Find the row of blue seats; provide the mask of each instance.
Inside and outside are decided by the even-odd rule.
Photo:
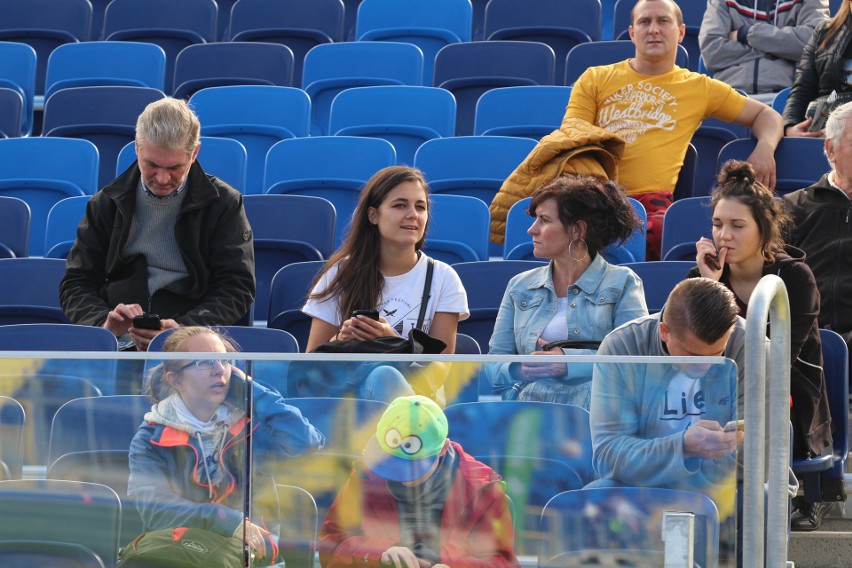
[[[199,161],[207,170],[247,193],[292,193],[326,198],[333,203],[338,219],[333,243],[339,244],[363,183],[379,169],[399,162],[394,146],[385,139],[347,136],[290,138],[279,141],[280,132],[269,133],[270,126],[233,125],[229,103],[236,98],[225,96],[217,103],[212,95],[227,95],[229,90],[263,89],[259,87],[224,87],[201,91],[197,107],[203,123],[202,132],[238,137],[240,142],[227,138],[203,137]],[[0,230],[0,239],[18,256],[47,254],[43,239],[50,207],[67,196],[90,196],[101,186],[100,179],[110,180],[134,161],[132,125],[124,135],[91,134],[101,145],[100,153],[89,141],[47,137],[0,140],[0,195],[26,200],[31,211],[29,231],[10,224]],[[412,165],[423,170],[434,194],[454,194],[477,198],[487,206],[504,180],[535,146],[535,140],[522,137],[476,136],[429,139],[416,149]],[[778,191],[782,193],[810,185],[829,169],[820,140],[784,138],[775,153],[778,166]],[[713,173],[728,158],[746,159],[755,141],[743,138],[726,144],[716,156],[711,148],[703,155],[690,150],[676,197],[708,194],[710,185],[697,174],[698,164]],[[508,254],[518,241],[505,251],[492,245],[486,254],[483,250],[487,237],[450,224],[438,224],[445,234],[436,238],[466,242],[473,248],[476,258],[462,257],[456,260],[483,260],[491,256]],[[351,133],[389,138],[400,146],[419,142],[419,136],[407,136],[402,126],[397,125],[400,135],[389,132],[393,125],[381,124]],[[58,236],[46,236],[51,246],[73,238],[67,228]],[[482,206],[470,205],[483,227],[489,223]],[[301,91],[283,88],[269,94],[292,95]],[[20,246],[21,239],[14,234],[29,236],[30,247]],[[94,126],[81,126],[80,137]],[[302,125],[307,122],[307,111],[303,106]],[[212,96],[208,105],[200,99],[207,94]],[[635,253],[632,260],[644,260]],[[119,155],[112,163],[107,157]],[[306,103],[302,95],[295,98]]]
[[[523,0],[492,0],[482,9],[483,2],[475,2],[477,11],[469,0],[444,0],[402,3],[395,0],[347,1],[348,7],[340,0],[242,0],[238,1],[186,0],[179,14],[173,14],[166,0],[96,0],[94,17],[91,3],[83,0],[4,0],[5,18],[0,30],[7,38],[23,38],[46,57],[50,50],[63,43],[96,40],[152,41],[163,46],[173,59],[180,47],[195,43],[210,43],[219,40],[262,41],[288,44],[300,57],[313,45],[356,39],[362,40],[407,41],[418,44],[430,60],[442,45],[476,39],[531,39],[548,41],[562,58],[574,44],[601,39],[601,0],[576,0],[569,11],[560,0],[538,0],[535,10],[524,9]],[[629,22],[629,13],[635,0],[621,0],[614,6],[605,1],[607,19],[615,24],[610,37],[624,36]],[[695,3],[694,7],[684,6],[689,27],[697,29],[704,9]],[[481,34],[474,24],[474,13],[478,19],[482,13]],[[43,93],[41,72],[38,92]],[[354,19],[354,33],[349,32]]]

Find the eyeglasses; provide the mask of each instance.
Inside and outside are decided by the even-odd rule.
[[[205,360],[194,360],[179,368],[180,372],[193,367],[198,370],[210,370],[215,368],[217,364],[221,364],[224,367],[229,367],[235,364],[235,360],[219,359],[209,359]]]

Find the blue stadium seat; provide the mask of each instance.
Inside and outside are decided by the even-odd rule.
[[[283,44],[290,48],[294,55],[293,85],[301,86],[303,62],[306,53],[316,45],[343,41],[344,6],[342,0],[315,0],[308,2],[301,0],[240,0],[232,7],[229,41],[278,43]]]
[[[728,143],[738,138],[730,129],[718,126],[710,126],[702,124],[691,137],[691,143],[697,150],[697,158],[693,191],[693,195],[684,197],[698,197],[710,195],[716,184],[716,179],[718,171],[718,157],[721,149]]]
[[[553,497],[561,492],[583,488],[585,483],[573,468],[558,460],[531,456],[501,455],[475,455],[474,458],[489,466],[502,477],[513,508],[513,522],[515,531],[515,543],[514,550],[517,555],[536,555],[541,535],[539,530],[541,513],[547,502]]]
[[[240,142],[245,147],[248,159],[245,184],[238,188],[245,194],[264,194],[263,175],[267,153],[274,144],[285,139],[307,136],[309,131],[310,111],[311,102],[306,93],[300,89],[276,86],[226,86],[203,89],[192,96],[189,103],[199,117],[202,136],[232,138]]]
[[[512,260],[486,261],[458,263],[453,265],[467,293],[470,315],[468,319],[459,322],[458,331],[473,337],[482,348],[489,344],[498,311],[509,280],[521,272],[545,265],[543,262]]]
[[[579,44],[570,51],[564,61],[564,84],[571,86],[588,67],[613,64],[635,56],[635,47],[631,40],[619,40],[599,41],[583,44]],[[676,57],[676,64],[681,67],[688,67],[689,56],[685,48],[681,44]]]
[[[283,267],[273,277],[270,288],[268,317],[267,322],[268,327],[287,331],[295,337],[301,346],[306,346],[312,318],[301,312],[310,291],[310,285],[318,272],[324,265],[325,261],[315,261],[289,264]]]
[[[267,156],[264,183],[266,193],[274,194],[287,193],[323,197],[333,204],[337,213],[335,246],[339,246],[346,232],[363,184],[378,170],[396,164],[396,154],[391,144],[383,139],[345,136],[331,136],[282,140],[271,148]]]
[[[47,217],[45,236],[45,251],[44,255],[46,258],[65,259],[76,239],[76,231],[85,214],[86,206],[91,196],[76,196],[63,199],[57,202],[51,207]]]
[[[180,99],[188,98],[201,89],[218,86],[241,85],[272,85],[293,87],[294,54],[287,46],[271,43],[235,42],[215,43],[190,45],[179,52],[175,60],[173,96]]]
[[[45,226],[49,210],[56,202],[69,196],[92,195],[98,188],[98,149],[88,140],[34,137],[21,138],[0,139],[0,195],[16,197],[28,203],[31,213],[29,255],[43,255]]]
[[[601,40],[609,40],[613,39],[612,35],[613,21],[613,16],[615,0],[601,0]]]
[[[293,568],[313,568],[317,545],[317,528],[324,518],[319,516],[316,500],[312,494],[300,486],[276,483],[275,487],[278,506],[278,517],[277,522],[280,532],[278,540],[279,558],[283,565]]]
[[[623,265],[633,270],[642,280],[646,304],[650,313],[655,313],[660,311],[668,298],[669,293],[680,281],[684,280],[689,270],[695,266],[695,261],[669,261],[657,261],[628,263]]]
[[[0,19],[0,41],[27,43],[37,52],[37,67],[35,83],[35,93],[40,95],[44,93],[45,72],[50,53],[58,46],[67,43],[85,42],[91,39],[92,6],[88,0],[1,0],[0,11],[4,15]]]
[[[59,303],[59,285],[65,273],[65,261],[57,259],[33,258],[17,258],[13,259],[0,259],[0,325],[28,323],[71,323],[61,310]]]
[[[776,184],[775,191],[777,195],[782,195],[813,184],[831,169],[824,151],[824,140],[820,138],[797,138],[785,137],[780,140],[775,152],[776,174]],[[757,143],[756,139],[737,139],[725,145],[720,152],[717,164],[717,171],[728,159],[746,160],[754,149]]]
[[[155,44],[136,42],[94,42],[71,43],[62,45],[53,50],[47,63],[45,83],[45,100],[58,89],[86,86],[137,86],[163,90],[165,83],[166,54],[161,48]]]
[[[472,6],[469,0],[432,0],[428,2],[413,2],[403,3],[396,0],[362,0],[357,12],[355,36],[358,41],[386,41],[412,43],[420,48],[424,56],[423,75],[423,84],[429,85],[432,80],[435,56],[441,48],[452,43],[467,42],[471,41],[472,23]]]
[[[14,197],[0,196],[0,218],[2,222],[0,226],[0,258],[22,258],[29,256],[29,235],[31,219],[30,208],[25,201]]]
[[[681,45],[685,48],[689,55],[687,68],[697,72],[700,53],[698,42],[698,35],[706,6],[705,2],[696,2],[681,2],[677,4],[681,9],[686,27],[686,33]],[[630,24],[630,14],[637,0],[617,0],[614,7],[613,24],[613,38],[619,40],[629,40],[628,28]]]
[[[5,325],[0,326],[0,351],[44,351],[42,350],[76,352],[118,352],[118,341],[111,332],[101,327],[93,326],[56,323],[27,323],[29,324]],[[111,395],[115,392],[116,361],[108,359],[84,361],[55,359],[46,361],[41,370],[45,371],[50,367],[59,369],[53,374],[65,374],[69,376],[79,376],[88,380],[103,394]],[[75,371],[75,362],[80,363],[79,367],[82,371]]]
[[[843,481],[848,453],[848,425],[849,369],[848,350],[845,342],[841,336],[832,330],[820,329],[820,336],[823,354],[827,396],[834,430],[832,452],[811,459],[793,458],[792,468],[802,484],[806,501],[810,503],[822,501],[835,501],[843,499]]]
[[[778,113],[783,115],[784,109],[792,87],[787,87],[778,92],[773,99],[771,106]]]
[[[96,86],[62,89],[54,93],[45,103],[43,130],[43,135],[50,137],[79,138],[91,141],[98,149],[99,165],[98,187],[104,187],[114,179],[114,167],[119,153],[124,146],[135,139],[136,121],[147,105],[164,97],[163,91],[145,87]]]
[[[47,464],[49,468],[62,455],[84,451],[128,450],[133,437],[143,420],[144,414],[150,411],[151,401],[146,395],[115,395],[79,398],[67,402],[58,409],[52,420]]]
[[[644,487],[606,487],[574,490],[558,494],[547,503],[541,515],[541,545],[538,556],[539,566],[566,566],[569,559],[581,558],[590,565],[619,565],[639,562],[643,565],[662,565],[663,557],[662,518],[664,511],[692,512],[695,516],[694,527],[695,542],[694,555],[696,566],[717,566],[719,561],[720,520],[717,506],[709,496],[696,492]]]
[[[474,127],[474,135],[511,136],[538,139],[560,127],[570,97],[571,87],[537,85],[496,88],[483,93],[476,105]]]
[[[536,145],[536,141],[528,138],[495,136],[469,136],[431,140],[423,144],[415,155],[414,165],[424,172],[432,194],[446,193],[476,197],[489,205],[504,181]],[[501,245],[489,243],[489,256],[502,256],[503,250]]]
[[[27,479],[0,482],[0,533],[6,541],[38,540],[75,544],[90,549],[112,567],[117,556],[119,547],[119,535],[122,515],[120,498],[114,490],[104,485],[66,480]],[[69,566],[50,562],[49,566]]]
[[[35,50],[27,44],[12,42],[0,41],[0,88],[7,88],[17,91],[23,100],[22,119],[20,130],[22,135],[30,135],[33,127],[35,90],[37,67],[37,55]]]
[[[555,403],[520,401],[479,401],[479,402],[451,404],[445,408],[450,439],[459,442],[471,456],[524,456],[555,460],[573,468],[584,484],[593,479],[591,437],[588,411],[571,405]]]
[[[424,171],[432,193],[449,193],[476,197],[489,204],[504,181],[536,145],[536,141],[528,138],[493,136],[468,136],[432,140],[425,143],[419,148],[415,156],[414,166]]]
[[[0,87],[0,138],[9,138],[22,136],[24,105],[23,97],[18,89]]]
[[[357,10],[362,0],[343,0],[344,6],[343,40],[348,42],[355,41],[355,31],[357,15]]]
[[[555,54],[548,45],[535,42],[509,41],[482,41],[450,44],[442,48],[436,56],[433,86],[449,90],[455,96],[457,104],[457,136],[472,135],[476,102],[483,93],[493,88],[526,85],[555,85]]]
[[[450,137],[454,135],[456,116],[456,104],[452,94],[445,90],[432,87],[418,86],[375,86],[346,89],[335,97],[331,106],[329,129],[331,135],[360,136],[382,138],[393,144],[397,155],[397,163],[411,165],[417,148],[425,141],[435,138]]]
[[[303,68],[302,87],[310,97],[312,108],[311,134],[315,136],[327,134],[331,103],[338,93],[346,88],[377,85],[422,85],[423,54],[420,49],[412,44],[389,42],[350,42],[317,45],[306,54]]]
[[[26,422],[26,414],[21,404],[15,399],[5,396],[0,396],[0,480],[13,479],[20,479],[22,475],[24,444],[24,430]]]
[[[436,194],[431,196],[431,212],[427,236],[423,249],[426,254],[449,264],[460,262],[487,261],[489,257],[488,251],[489,245],[490,217],[488,206],[479,199],[467,196],[447,194]]]
[[[196,159],[206,173],[215,175],[242,193],[246,187],[248,160],[246,149],[239,141],[229,138],[221,138],[206,136],[200,136],[201,145]],[[135,142],[130,142],[122,148],[117,160],[116,176],[120,175],[136,161]]]
[[[154,43],[162,47],[167,56],[165,92],[171,94],[174,74],[174,63],[178,53],[187,46],[198,43],[215,42],[217,38],[217,5],[215,0],[181,0],[180,9],[176,9],[172,0],[113,0],[107,5],[104,16],[104,39],[108,41],[136,41]]]
[[[696,254],[695,243],[702,237],[712,238],[712,228],[710,202],[709,197],[696,197],[677,200],[666,211],[663,222],[661,257],[665,261],[679,260],[695,262]]]
[[[254,311],[262,317],[268,313],[269,295],[273,277],[281,267],[294,262],[304,262],[324,260],[334,251],[336,212],[332,203],[319,197],[284,194],[280,195],[251,195],[244,198],[245,211],[254,235],[256,293],[254,303]]]
[[[32,566],[50,566],[54,568],[104,568],[103,560],[93,551],[87,547],[72,543],[38,540],[7,540],[0,542],[0,555],[4,560],[4,567],[9,568],[28,568]]]
[[[533,8],[524,0],[492,0],[486,5],[485,16],[485,35],[488,40],[507,40],[541,42],[547,44],[555,51],[557,69],[561,69],[570,50],[577,45],[600,40],[601,30],[601,5],[599,0],[574,0],[569,8],[565,5],[564,0],[538,0]]]

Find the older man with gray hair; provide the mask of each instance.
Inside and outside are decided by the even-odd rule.
[[[839,332],[852,348],[852,265],[848,261],[849,251],[852,251],[852,225],[849,220],[852,213],[852,103],[846,103],[833,111],[827,121],[825,131],[824,151],[832,170],[814,184],[784,196],[784,200],[794,219],[792,232],[787,241],[806,252],[806,261],[815,276],[820,295],[819,326]]]
[[[255,293],[253,241],[240,193],[217,177],[206,174],[196,160],[200,146],[200,122],[185,101],[165,97],[147,106],[137,120],[135,141],[137,161],[121,175],[91,198],[77,232],[77,239],[68,256],[65,275],[60,288],[60,302],[65,313],[74,323],[101,326],[144,351],[159,330],[184,325],[234,325],[249,309]],[[133,319],[147,313],[150,317]]]

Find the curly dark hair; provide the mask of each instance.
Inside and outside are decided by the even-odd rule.
[[[735,199],[748,207],[757,225],[761,238],[761,248],[765,261],[772,262],[776,254],[784,250],[784,235],[791,221],[791,217],[773,191],[758,181],[752,165],[745,161],[729,160],[723,164],[717,179],[718,184],[711,194],[711,209],[714,213],[716,206],[721,199]]]
[[[622,188],[614,182],[589,175],[567,175],[556,178],[538,190],[532,198],[528,212],[531,216],[535,216],[537,207],[549,199],[555,199],[560,221],[567,228],[583,220],[587,226],[585,240],[592,257],[614,242],[625,242],[641,222]]]

